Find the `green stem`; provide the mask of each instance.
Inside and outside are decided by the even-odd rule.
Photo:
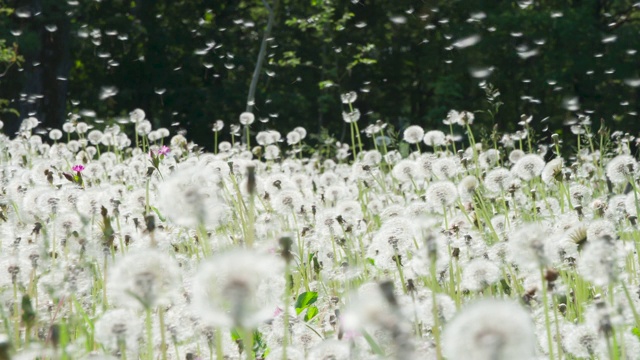
[[[549,356],[550,359],[554,359],[553,342],[551,328],[549,313],[549,307],[547,295],[547,287],[545,281],[544,271],[544,267],[542,265],[540,268],[540,272],[542,284],[542,293],[544,310],[545,320],[545,324],[547,335],[548,346]]]
[[[162,360],[167,360],[167,347],[165,330],[164,311],[164,310],[161,305],[158,309],[159,324],[160,328],[161,340],[161,346]]]
[[[145,320],[146,330],[147,339],[146,340],[146,355],[148,360],[154,360],[153,351],[153,340],[152,317],[152,310],[150,307],[146,307],[145,310],[146,316]]]

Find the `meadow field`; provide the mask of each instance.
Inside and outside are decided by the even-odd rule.
[[[640,233],[638,229],[638,166],[635,137],[580,116],[570,128],[578,145],[565,145],[556,134],[541,142],[528,126],[533,119],[523,116],[517,132],[479,136],[472,111],[451,111],[437,131],[414,124],[396,134],[382,121],[360,128],[355,93],[342,95],[351,142],[342,144],[329,136],[311,147],[306,129],[298,127],[285,134],[272,130],[261,131],[252,113],[241,113],[238,124],[215,123],[211,136],[216,151],[207,152],[184,136],[162,128],[154,129],[142,110],[133,110],[128,119],[93,126],[74,116],[60,129],[39,132],[37,118],[24,119],[17,134],[0,135],[0,359],[288,359],[292,360],[409,359],[637,359],[640,353]],[[231,141],[222,141],[221,133],[231,130]]]

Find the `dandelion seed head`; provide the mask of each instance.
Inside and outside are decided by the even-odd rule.
[[[436,154],[428,153],[423,153],[416,161],[419,169],[422,173],[422,176],[427,179],[431,179],[432,175],[433,164],[437,158]]]
[[[456,201],[458,196],[458,192],[456,186],[452,182],[448,181],[440,181],[431,184],[427,190],[426,195],[426,200],[428,204],[432,207],[434,211],[441,213],[446,208],[452,205]]]
[[[596,328],[590,324],[570,324],[566,325],[562,332],[566,334],[563,338],[563,344],[567,352],[574,356],[588,358],[595,355],[599,338],[598,332]]]
[[[274,145],[269,145],[265,147],[264,158],[267,160],[274,160],[280,158],[280,150],[278,146]]]
[[[471,353],[474,359],[534,359],[536,345],[535,330],[529,314],[517,304],[507,301],[490,299],[479,301],[464,308],[445,328],[443,334],[443,351],[449,360],[468,359]]]
[[[361,206],[360,202],[353,200],[342,200],[337,203],[336,208],[337,211],[345,220],[354,222],[362,219],[363,217]]]
[[[238,250],[216,255],[203,262],[193,281],[193,311],[201,315],[202,321],[212,326],[221,326],[226,327],[235,326],[252,328],[257,326],[271,317],[284,289],[283,262],[272,256],[255,253],[247,250]]]
[[[300,133],[295,131],[292,131],[288,133],[286,137],[287,139],[287,144],[291,145],[295,145],[299,143],[301,140],[302,139]]]
[[[123,306],[134,309],[147,307],[164,306],[170,304],[180,286],[180,271],[174,259],[159,250],[147,250],[128,254],[120,259],[112,269],[107,286],[109,295],[113,297],[114,302]]]
[[[360,111],[356,108],[349,112],[342,112],[342,116],[343,120],[347,123],[354,123],[358,121],[360,119],[361,115]]]
[[[545,226],[538,224],[526,224],[509,233],[508,243],[509,257],[514,263],[523,268],[532,269],[537,269],[549,263],[549,253],[551,249],[549,241],[550,230]]]
[[[307,355],[307,360],[349,360],[351,357],[350,350],[348,342],[330,339],[327,339],[312,348]]]
[[[591,199],[592,192],[590,188],[581,184],[577,183],[573,183],[569,185],[569,190],[571,201],[573,206],[587,206]]]
[[[240,124],[245,126],[253,124],[254,120],[255,122],[255,117],[253,113],[248,112],[244,112],[240,114],[239,119]]]
[[[392,312],[389,302],[382,291],[378,283],[369,282],[361,285],[351,299],[351,303],[346,310],[342,317],[342,324],[346,331],[359,331],[360,329],[372,326],[384,326],[390,323],[396,323],[400,320]]]
[[[307,130],[303,127],[299,126],[295,128],[292,130],[296,132],[300,135],[301,140],[305,139],[307,135]]]
[[[424,137],[424,132],[423,128],[417,125],[411,125],[405,129],[403,133],[403,140],[410,144],[416,144],[422,141]]]
[[[272,205],[275,211],[280,214],[284,215],[288,215],[299,212],[304,202],[304,200],[299,191],[285,190],[277,193],[272,199]]]
[[[397,269],[396,256],[403,256],[412,244],[412,236],[410,224],[405,220],[401,218],[394,218],[386,221],[383,225],[373,236],[370,244],[367,250],[367,256],[375,260],[377,266],[383,269]]]
[[[146,116],[145,112],[141,109],[140,110],[139,108],[134,110],[129,113],[130,121],[135,124],[137,124],[144,120]]]
[[[485,187],[491,192],[496,193],[503,193],[507,190],[513,179],[512,175],[510,171],[502,167],[498,167],[488,172],[485,178],[484,183]]]
[[[95,324],[95,339],[106,348],[112,352],[119,352],[123,346],[129,354],[137,354],[139,344],[138,339],[142,334],[142,322],[135,312],[124,309],[107,310]]]
[[[218,144],[218,150],[223,153],[225,153],[231,151],[232,147],[232,145],[231,143],[226,141],[223,141]]]
[[[476,177],[472,175],[469,175],[460,180],[458,187],[458,192],[463,199],[471,199],[477,190],[480,183]]]
[[[578,260],[578,271],[586,280],[590,281],[597,286],[606,286],[616,280],[619,272],[618,265],[618,252],[616,246],[609,241],[601,239],[590,239],[582,251]]]
[[[586,232],[587,239],[592,240],[597,240],[601,238],[606,237],[613,239],[617,237],[615,225],[611,222],[607,220],[600,219],[589,222]]]
[[[203,168],[199,168],[195,166],[186,166],[176,171],[165,179],[158,187],[158,200],[157,205],[161,212],[176,225],[188,227],[196,227],[202,225],[209,227],[213,227],[223,220],[228,213],[228,209],[221,200],[218,185],[218,177],[205,172]]]
[[[549,184],[554,182],[561,178],[562,174],[564,159],[560,158],[555,158],[547,163],[542,170],[541,177],[544,183]]]
[[[382,154],[378,151],[374,150],[370,150],[365,153],[363,157],[363,162],[366,164],[371,166],[375,166],[379,165],[382,160]]]
[[[344,104],[350,104],[354,103],[357,99],[357,94],[355,91],[351,91],[340,95],[341,98],[341,102]]]
[[[464,289],[472,291],[479,291],[499,281],[502,276],[500,268],[493,262],[482,258],[478,258],[467,263],[463,270],[461,286]]]
[[[345,186],[333,185],[335,186],[330,186],[325,189],[324,194],[324,200],[330,203],[335,203],[342,199],[347,195],[348,191],[346,187]]]
[[[63,134],[61,133],[63,132],[58,129],[52,129],[49,133],[49,138],[52,140],[56,141],[62,138]]]
[[[399,181],[408,183],[410,182],[419,180],[421,174],[419,173],[417,165],[415,161],[408,159],[403,159],[398,162],[393,168],[392,172],[394,177]]]
[[[528,154],[523,156],[514,164],[513,171],[514,174],[523,180],[528,181],[540,175],[545,167],[545,162],[539,155],[535,154]]]
[[[301,351],[292,346],[288,346],[286,349],[286,358],[285,355],[285,349],[281,347],[275,347],[269,351],[269,357],[274,359],[293,360],[305,360],[304,352]]]
[[[518,162],[521,158],[525,156],[526,154],[525,152],[519,149],[513,149],[509,154],[509,161],[514,164]]]
[[[640,205],[636,199],[634,192],[631,192],[619,200],[624,200],[623,206],[624,208],[624,212],[629,216],[638,216],[638,208]],[[621,210],[623,209],[617,208]]]
[[[75,124],[72,122],[65,122],[62,126],[62,130],[66,133],[71,133],[75,132],[76,128]]]
[[[623,184],[629,181],[630,177],[634,175],[638,167],[637,162],[633,156],[629,155],[619,155],[609,161],[606,167],[606,174],[610,181],[615,184]]]
[[[461,171],[461,167],[458,161],[451,157],[445,157],[435,160],[432,164],[432,172],[438,179],[443,180],[451,179],[457,176]]]
[[[446,145],[446,137],[444,133],[444,132],[437,130],[430,130],[432,131],[428,131],[424,134],[423,141],[426,145],[433,147],[438,147]]]
[[[500,160],[500,154],[499,150],[495,149],[488,149],[488,150],[481,152],[479,156],[478,155],[478,160],[482,169],[488,169],[493,167],[497,165]],[[473,158],[473,154],[471,154],[471,159]]]

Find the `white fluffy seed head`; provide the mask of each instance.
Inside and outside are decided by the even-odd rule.
[[[433,147],[444,146],[446,143],[446,138],[445,134],[441,131],[437,130],[433,130],[426,132],[426,133],[423,138],[423,142],[427,145]]]
[[[517,176],[523,180],[528,181],[540,175],[545,167],[545,162],[539,155],[535,154],[528,154],[521,157],[515,164],[513,168],[513,173]]]
[[[433,183],[427,190],[426,195],[427,203],[432,206],[434,211],[441,212],[447,207],[451,206],[457,199],[458,193],[456,186],[450,181],[441,181]]]
[[[465,308],[445,327],[442,341],[443,351],[448,360],[466,360],[470,359],[485,360],[534,359],[536,344],[535,329],[529,315],[524,309],[514,302],[492,299],[479,301]]]
[[[629,181],[629,178],[636,172],[637,168],[637,162],[633,156],[627,155],[620,155],[610,160],[606,167],[606,174],[610,181],[615,184],[623,184]]]
[[[213,326],[234,326],[252,328],[271,318],[284,290],[284,264],[280,259],[270,255],[261,254],[246,250],[237,250],[216,255],[203,262],[193,282],[193,311],[201,315],[203,323]]]
[[[413,125],[408,127],[404,130],[403,137],[403,138],[407,143],[411,144],[415,144],[418,143],[423,140],[424,136],[424,132],[423,128],[417,125]]]
[[[153,308],[157,306],[166,306],[170,304],[181,284],[180,277],[180,271],[174,259],[159,250],[146,250],[142,252],[130,253],[120,259],[112,269],[107,286],[109,294],[117,304],[130,308]]]
[[[240,114],[239,120],[240,124],[245,125],[245,126],[250,125],[255,121],[255,117],[253,113],[248,112],[244,112]]]

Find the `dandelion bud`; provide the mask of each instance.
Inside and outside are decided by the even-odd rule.
[[[382,293],[389,304],[394,307],[397,307],[397,300],[394,293],[394,286],[392,281],[388,280],[383,282],[379,283],[379,286],[382,292]]]
[[[155,217],[152,215],[147,215],[145,218],[146,228],[147,226],[147,231],[150,232],[150,233],[155,231]]]
[[[247,173],[247,182],[246,184],[247,188],[247,192],[252,195],[255,193],[256,187],[256,185],[255,166],[251,165],[246,167]]]
[[[291,238],[287,236],[284,236],[279,239],[279,243],[281,248],[281,255],[286,262],[289,263],[292,259],[293,257],[291,251],[293,242]]]

